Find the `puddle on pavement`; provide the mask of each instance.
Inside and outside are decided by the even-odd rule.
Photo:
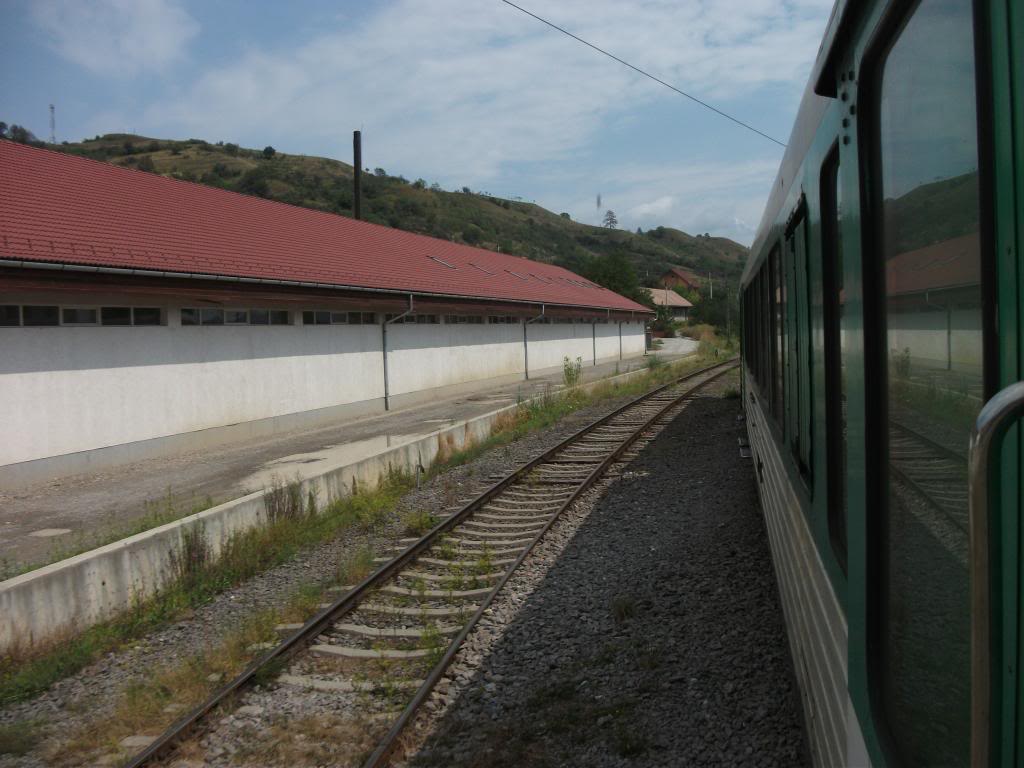
[[[430,433],[408,434],[381,435],[361,440],[335,445],[313,452],[290,455],[266,463],[258,471],[241,480],[240,486],[252,491],[268,488],[277,480],[281,482],[289,482],[297,478],[304,478],[321,473],[329,468],[353,463],[392,447],[396,447],[419,439]]]

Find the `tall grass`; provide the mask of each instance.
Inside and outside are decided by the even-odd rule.
[[[93,626],[78,635],[40,648],[17,650],[0,659],[0,704],[21,700],[41,692],[54,682],[85,667],[103,655],[139,638],[209,601],[217,594],[290,559],[305,547],[333,539],[351,529],[371,531],[394,510],[399,499],[413,484],[403,473],[390,472],[377,487],[333,502],[317,513],[304,513],[279,516],[265,527],[251,529],[228,538],[217,560],[213,560],[200,528],[195,527],[183,535],[182,543],[171,558],[176,577],[172,584],[155,597],[139,602],[110,620]]]

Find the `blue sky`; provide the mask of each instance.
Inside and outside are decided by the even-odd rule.
[[[0,120],[25,125],[42,138],[49,136],[48,103],[57,104],[57,140],[76,140],[100,133],[128,131],[164,138],[201,138],[351,160],[351,130],[364,131],[364,164],[409,178],[528,199],[582,221],[598,223],[606,208],[614,209],[623,228],[673,226],[694,233],[706,231],[750,244],[783,150],[777,145],[746,131],[495,0],[378,0],[372,3],[306,1],[261,3],[232,0],[42,0],[30,2],[4,1],[0,41],[6,65],[0,69]],[[831,0],[522,0],[519,4],[782,140],[786,140],[831,8]]]

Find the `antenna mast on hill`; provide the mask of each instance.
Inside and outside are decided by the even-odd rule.
[[[51,144],[56,144],[55,131],[55,108],[54,104],[49,104],[50,122],[50,136],[49,140]]]

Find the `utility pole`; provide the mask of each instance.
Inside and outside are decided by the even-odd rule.
[[[354,187],[353,208],[354,218],[358,220],[361,219],[361,176],[362,170],[361,147],[361,131],[355,130],[353,134],[353,149]]]
[[[55,106],[52,104],[49,105],[50,121],[50,138],[49,140],[51,144],[56,144],[55,129]]]
[[[710,299],[713,300],[713,280],[711,272],[709,271],[708,275],[710,288]]]

